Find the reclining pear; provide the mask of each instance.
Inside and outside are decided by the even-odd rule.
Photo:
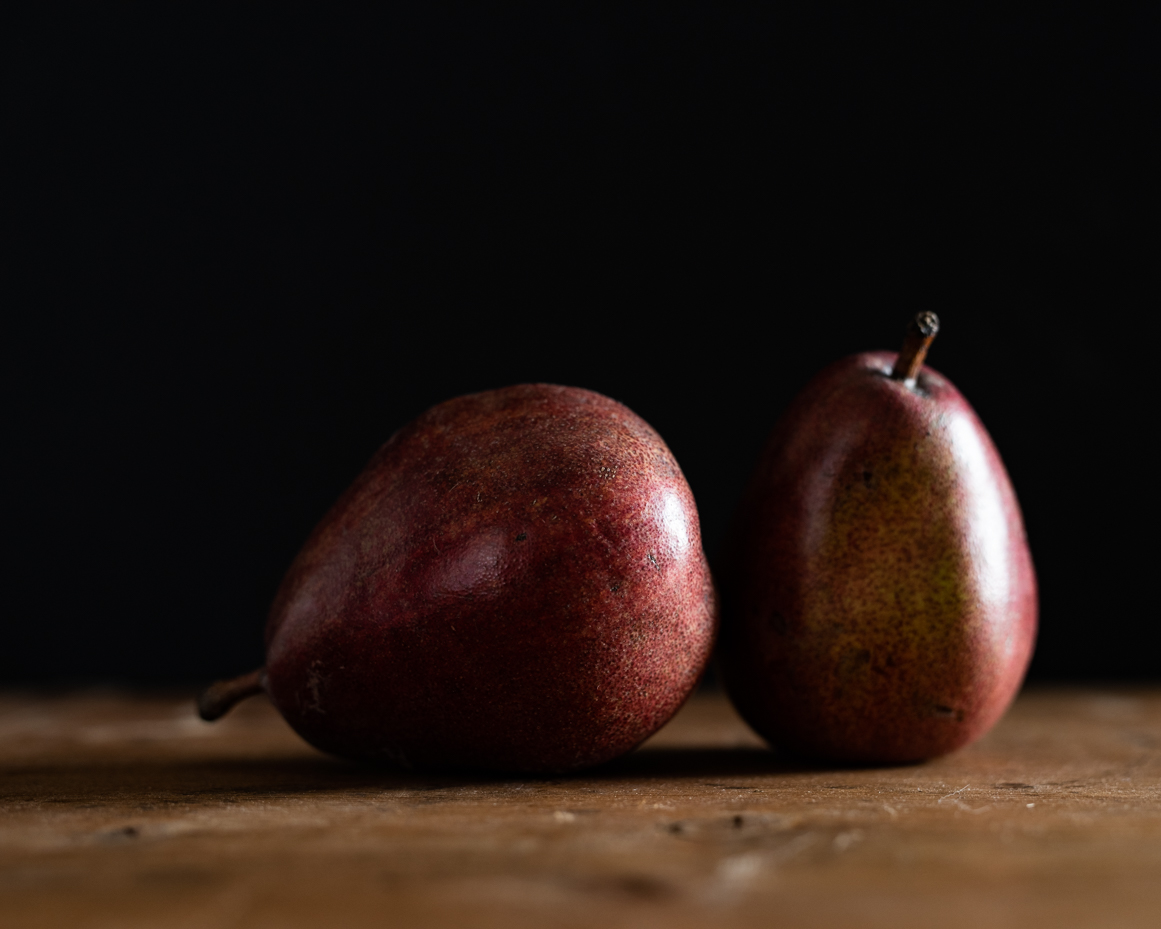
[[[469,767],[510,771],[559,772],[595,765],[629,751],[663,725],[693,690],[708,661],[718,626],[715,592],[701,543],[696,504],[676,460],[658,434],[628,408],[591,391],[548,385],[521,385],[452,399],[431,409],[390,438],[317,527],[287,572],[266,626],[266,667],[209,689],[201,702],[203,717],[214,718],[243,696],[263,689],[293,728],[315,747],[346,757],[384,760],[424,768]]]

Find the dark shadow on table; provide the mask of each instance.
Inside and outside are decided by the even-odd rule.
[[[834,766],[778,754],[768,749],[756,747],[707,748],[657,747],[637,751],[578,776],[610,778],[672,778],[718,776],[747,776],[807,773],[834,769]]]
[[[128,791],[148,793],[160,804],[197,800],[297,796],[341,793],[353,796],[372,796],[388,790],[415,794],[414,802],[440,802],[440,794],[464,787],[566,786],[570,783],[721,778],[792,775],[854,769],[850,767],[782,756],[758,747],[716,748],[672,748],[645,748],[598,767],[565,774],[510,774],[482,771],[413,771],[390,766],[352,762],[326,756],[289,758],[197,760],[146,760],[124,763],[10,765],[1,771],[7,799],[33,799],[42,803],[65,802],[53,798],[112,800]]]

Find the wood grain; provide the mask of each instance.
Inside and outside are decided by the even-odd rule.
[[[357,766],[321,756],[300,741],[260,697],[214,725],[195,718],[192,696],[118,693],[8,694],[0,697],[0,924],[23,927],[60,927],[537,926],[1154,927],[1161,923],[1161,689],[1037,689],[1024,694],[996,730],[976,746],[923,766],[824,770],[782,761],[762,747],[719,694],[701,694],[640,751],[598,772],[552,779],[417,775]]]

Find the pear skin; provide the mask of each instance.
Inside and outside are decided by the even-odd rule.
[[[826,368],[796,398],[772,432],[739,508],[722,564],[723,620],[721,666],[725,686],[744,719],[773,746],[793,753],[847,763],[908,763],[948,753],[980,737],[999,719],[1018,691],[1032,654],[1037,624],[1037,586],[1020,510],[1006,470],[989,435],[968,402],[944,376],[919,364],[926,346],[908,343],[901,355],[878,351],[849,357]]]
[[[657,432],[625,406],[591,391],[545,384],[526,384],[455,398],[432,408],[390,438],[316,528],[291,566],[270,609],[265,669],[210,687],[201,703],[203,717],[216,718],[240,698],[263,689],[293,728],[314,746],[334,754],[425,769],[465,768],[556,773],[595,765],[628,752],[668,721],[695,687],[714,647],[718,620],[716,594],[701,543],[696,504],[678,464]]]

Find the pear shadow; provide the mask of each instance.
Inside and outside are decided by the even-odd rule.
[[[808,759],[789,757],[761,747],[708,748],[658,747],[633,752],[582,774],[612,778],[654,778],[677,779],[689,777],[722,776],[747,776],[812,773],[830,768]]]
[[[578,776],[603,776],[621,778],[672,778],[716,776],[760,776],[794,775],[909,768],[921,765],[925,762],[880,764],[833,761],[759,747],[708,748],[659,747],[640,750],[585,772],[578,772]]]
[[[320,754],[314,757],[114,762],[77,764],[10,766],[2,771],[8,799],[29,798],[44,803],[117,803],[133,792],[150,798],[146,806],[210,802],[230,803],[263,798],[320,797],[330,794],[373,797],[387,791],[414,794],[416,803],[435,803],[453,799],[456,789],[538,785],[551,786],[599,782],[786,776],[906,766],[846,765],[790,756],[759,747],[707,748],[658,747],[642,749],[595,767],[564,773],[531,773],[472,770],[410,770],[387,764],[353,761]]]
[[[136,761],[130,764],[113,763],[12,766],[3,771],[7,797],[19,798],[23,795],[48,803],[104,802],[135,793],[147,794],[158,803],[212,801],[229,802],[246,798],[303,797],[337,794],[355,795],[395,790],[421,792],[482,784],[486,780],[469,772],[447,773],[409,771],[334,758],[321,754],[317,757],[293,758],[168,761]]]

